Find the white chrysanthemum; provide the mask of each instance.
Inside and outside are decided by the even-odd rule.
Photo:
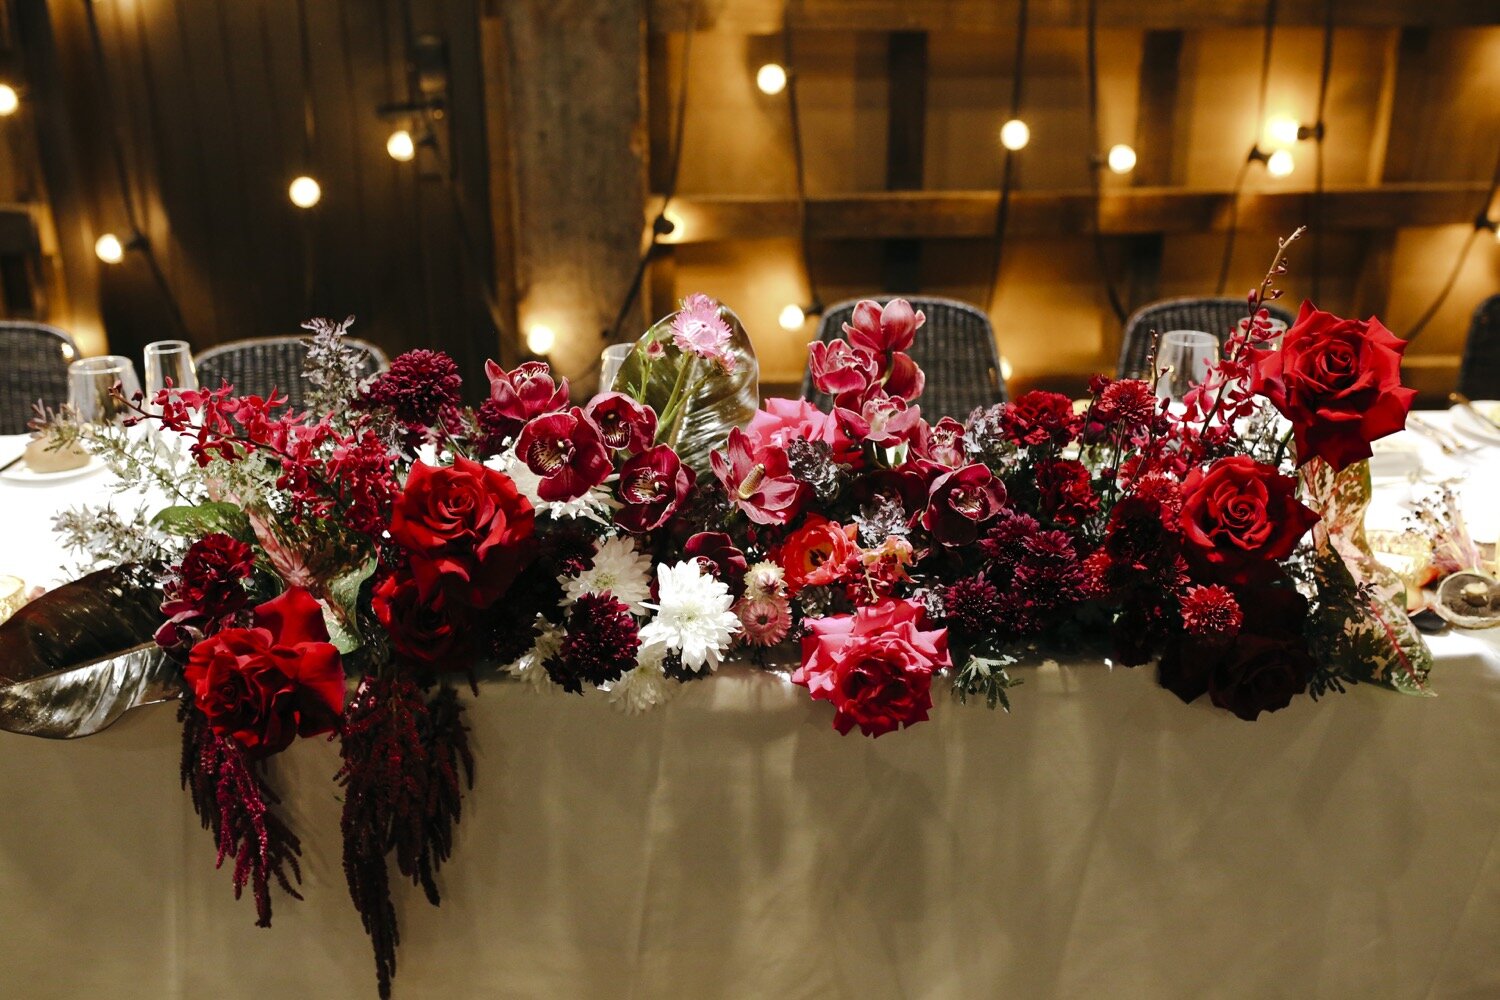
[[[564,605],[570,605],[585,593],[602,594],[606,592],[625,605],[636,615],[643,615],[647,612],[643,603],[650,593],[650,581],[651,559],[647,554],[640,552],[631,538],[609,538],[597,543],[592,566],[577,577],[564,580]]]
[[[539,690],[545,689],[551,686],[552,682],[544,667],[545,662],[559,650],[564,637],[564,631],[554,627],[543,620],[539,620],[542,629],[530,650],[505,668],[512,677]]]
[[[656,616],[639,631],[642,648],[657,647],[680,652],[684,667],[699,672],[716,669],[721,661],[721,655],[741,626],[739,620],[730,610],[733,600],[727,584],[703,572],[694,559],[671,565],[658,565],[658,603],[644,605],[657,611]]]
[[[578,498],[566,501],[552,501],[541,499],[538,492],[541,479],[523,462],[518,459],[513,449],[508,450],[485,461],[485,465],[508,476],[514,483],[518,491],[531,503],[538,515],[545,514],[556,520],[584,517],[606,525],[612,522],[613,513],[620,505],[603,484],[594,487]],[[611,476],[606,483],[616,478]]]
[[[663,672],[662,665],[665,649],[659,646],[642,649],[637,666],[608,685],[606,696],[609,702],[627,715],[637,715],[661,705],[672,698],[682,686],[680,682],[667,678]]]

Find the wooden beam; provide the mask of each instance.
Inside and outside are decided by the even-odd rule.
[[[1138,108],[1134,149],[1137,154],[1137,163],[1132,175],[1132,183],[1138,187],[1170,186],[1176,179],[1173,175],[1180,61],[1183,39],[1183,32],[1175,30],[1152,30],[1144,35],[1139,73]]]
[[[886,187],[888,191],[919,190],[925,186],[924,174],[926,95],[928,74],[927,35],[921,32],[895,32],[888,37],[888,133]],[[886,292],[907,293],[919,291],[921,245],[911,238],[888,241],[883,250],[882,284]]]
[[[989,238],[999,195],[984,191],[910,191],[815,197],[808,204],[810,235],[815,239]],[[1372,230],[1469,222],[1487,185],[1480,183],[1413,183],[1366,188],[1331,189],[1326,193],[1325,224],[1331,230]],[[1099,226],[1106,235],[1224,231],[1229,222],[1230,192],[1221,191],[1183,191],[1179,189],[1143,188],[1104,193]],[[792,199],[753,197],[680,197],[673,202],[684,223],[678,242],[790,237],[798,233],[797,203]],[[1015,235],[1051,235],[1087,232],[1092,218],[1088,190],[1053,192],[1013,192],[1009,230]],[[1311,203],[1310,192],[1262,192],[1242,194],[1238,213],[1241,231],[1288,232],[1307,221]]]
[[[516,270],[518,242],[514,204],[514,180],[509,142],[510,126],[507,113],[506,42],[504,22],[496,16],[482,14],[480,18],[480,40],[484,79],[486,140],[489,164],[489,196],[495,296],[500,328],[498,349],[500,362],[507,367],[514,365],[522,349],[517,314]]]
[[[790,6],[790,23],[795,30],[857,31],[1011,31],[1016,23],[1018,0],[799,0]],[[1101,4],[1097,15],[1101,28],[1182,29],[1261,27],[1265,18],[1265,0],[1144,0],[1136,3]],[[1500,24],[1500,5],[1491,0],[1431,0],[1421,4],[1405,0],[1366,0],[1339,6],[1340,27],[1397,27],[1420,24],[1439,28]],[[787,0],[704,0],[692,6],[698,30],[721,30],[747,34],[768,34],[780,31]],[[1034,27],[1083,27],[1088,0],[1031,0],[1028,18]],[[1325,0],[1281,0],[1277,13],[1278,26],[1322,26]],[[682,0],[648,0],[652,31],[683,31],[687,15]]]
[[[1397,48],[1395,76],[1387,123],[1385,127],[1386,139],[1380,178],[1385,183],[1410,181],[1416,178],[1428,132],[1427,124],[1429,119],[1427,93],[1434,69],[1431,32],[1424,28],[1409,28],[1401,32]]]

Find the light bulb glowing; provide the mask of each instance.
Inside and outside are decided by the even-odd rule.
[[[1266,144],[1275,147],[1288,147],[1296,144],[1299,140],[1300,122],[1288,115],[1278,115],[1269,119],[1266,124],[1264,134]]]
[[[764,95],[773,96],[779,94],[785,89],[788,79],[786,69],[777,63],[767,63],[759,67],[756,76],[756,86]]]
[[[551,327],[541,324],[535,324],[528,329],[526,336],[527,348],[532,354],[540,356],[548,355],[555,345],[556,335]]]
[[[1116,144],[1109,149],[1106,159],[1108,167],[1115,174],[1126,174],[1133,170],[1137,162],[1137,155],[1131,146],[1124,144]]]
[[[318,182],[310,176],[302,175],[294,179],[289,186],[288,193],[291,201],[297,207],[305,209],[311,208],[318,204],[321,198],[321,188]]]
[[[783,330],[790,331],[795,331],[801,328],[805,322],[806,317],[803,309],[795,304],[788,304],[781,311],[778,318],[778,323]]]
[[[1013,368],[1012,364],[1008,358],[1001,356],[1000,361],[1000,373],[1002,381],[1009,382],[1013,376]]]
[[[414,158],[416,150],[415,143],[409,131],[402,129],[392,133],[387,140],[386,149],[392,159],[402,162],[408,162]]]
[[[1029,128],[1025,122],[1019,119],[1011,119],[1002,125],[999,135],[1002,146],[1009,151],[1018,151],[1025,148],[1029,142],[1030,133]]]
[[[672,228],[670,232],[660,236],[660,241],[669,243],[681,241],[685,234],[685,224],[681,215],[672,208],[668,208],[663,214],[667,222],[671,224]]]
[[[124,257],[124,246],[118,237],[112,233],[107,233],[100,236],[96,241],[94,249],[99,260],[106,264],[118,264]]]
[[[1282,149],[1271,154],[1266,164],[1267,173],[1272,177],[1281,178],[1289,175],[1294,171],[1295,163],[1292,153],[1288,150]]]
[[[19,106],[19,95],[13,87],[7,84],[0,84],[0,116],[8,116],[16,112]]]

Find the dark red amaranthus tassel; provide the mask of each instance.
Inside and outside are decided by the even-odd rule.
[[[343,764],[337,777],[346,790],[341,824],[344,840],[343,864],[351,898],[373,943],[380,996],[388,999],[395,970],[399,931],[390,893],[386,855],[394,852],[399,871],[421,887],[431,904],[441,902],[434,875],[451,853],[453,826],[459,818],[462,795],[459,773],[472,785],[473,761],[456,693],[444,687],[429,706],[419,686],[407,676],[365,677],[347,710],[342,743]]]
[[[205,829],[211,830],[218,847],[217,867],[228,857],[234,859],[233,882],[236,900],[247,884],[251,886],[257,914],[257,926],[271,926],[270,881],[274,881],[293,898],[303,899],[292,883],[301,883],[299,839],[272,809],[280,800],[256,773],[241,747],[231,739],[214,734],[205,717],[185,696],[178,711],[183,733],[180,776]]]

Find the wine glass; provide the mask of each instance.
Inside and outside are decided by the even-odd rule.
[[[1220,350],[1218,338],[1206,332],[1178,330],[1163,333],[1158,344],[1156,363],[1156,396],[1181,403],[1190,392],[1206,378],[1209,367],[1218,362]]]
[[[161,390],[169,386],[179,390],[199,388],[190,345],[184,340],[164,340],[148,344],[145,349],[145,365],[146,391],[148,398],[152,398]]]
[[[633,343],[611,344],[604,348],[601,355],[601,362],[599,387],[599,392],[610,392],[616,377],[635,347]]]
[[[120,422],[129,411],[125,402],[115,397],[110,390],[118,383],[126,401],[140,390],[140,383],[132,361],[129,357],[109,355],[81,359],[69,365],[69,404],[77,418],[83,422],[100,424]]]

